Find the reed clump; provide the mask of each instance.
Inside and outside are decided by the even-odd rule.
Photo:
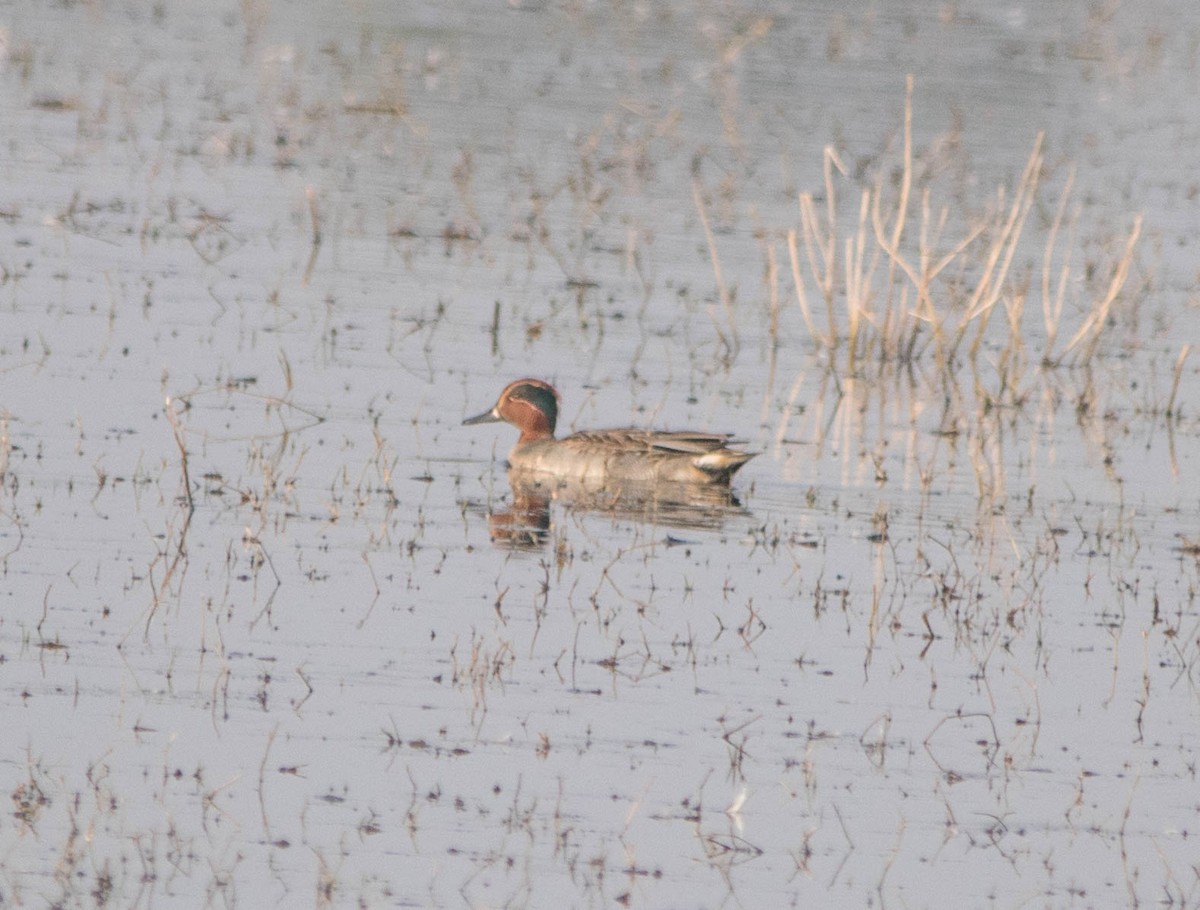
[[[1013,191],[1000,187],[979,215],[970,216],[933,202],[932,180],[915,178],[912,142],[912,79],[906,95],[902,160],[893,181],[880,177],[859,192],[856,207],[842,200],[849,174],[833,148],[825,151],[823,206],[810,192],[799,195],[800,222],[786,237],[792,279],[803,322],[818,348],[824,351],[835,374],[852,377],[875,375],[910,365],[933,366],[937,374],[951,378],[963,365],[977,365],[985,351],[1001,397],[1016,396],[1024,367],[1035,362],[1046,368],[1088,366],[1097,354],[1129,278],[1142,225],[1141,215],[1135,216],[1127,234],[1114,240],[1108,261],[1081,263],[1075,237],[1080,208],[1070,202],[1075,173],[1071,170],[1052,207],[1040,197],[1044,170],[1043,137],[1039,134]],[[1040,296],[1041,327],[1029,323],[1030,302]]]

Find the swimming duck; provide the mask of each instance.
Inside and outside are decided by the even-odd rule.
[[[526,377],[508,384],[492,409],[462,422],[466,425],[505,421],[522,431],[509,456],[510,467],[515,471],[601,486],[623,481],[648,484],[661,482],[728,486],[735,471],[757,454],[730,448],[730,435],[699,432],[664,432],[632,428],[579,432],[557,440],[554,435],[560,400],[558,392],[546,382]]]

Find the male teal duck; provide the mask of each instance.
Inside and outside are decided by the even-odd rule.
[[[508,384],[492,409],[462,422],[466,425],[505,421],[522,431],[508,458],[511,469],[600,487],[624,480],[642,484],[673,483],[728,486],[735,471],[757,454],[729,448],[730,435],[699,432],[664,432],[631,428],[579,432],[561,439],[554,437],[560,397],[551,384],[527,377]]]

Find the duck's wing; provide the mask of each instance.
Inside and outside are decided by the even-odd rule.
[[[647,434],[647,442],[652,448],[665,451],[699,455],[722,449],[735,442],[729,434],[722,434],[682,431],[680,432],[652,432]]]
[[[618,452],[624,454],[639,454],[653,456],[659,454],[702,455],[721,449],[733,441],[730,435],[688,431],[672,432],[626,428],[578,432],[560,441],[581,450]]]

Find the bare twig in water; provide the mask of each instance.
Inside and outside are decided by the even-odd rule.
[[[1181,348],[1174,369],[1171,389],[1165,410],[1165,415],[1168,421],[1174,418],[1179,418],[1182,413],[1175,411],[1175,403],[1185,363],[1193,346],[1189,343],[1185,343]]]
[[[265,796],[265,779],[266,767],[270,752],[279,728],[277,723],[269,734],[260,765],[258,777],[258,794],[265,841],[270,843],[272,839],[271,829],[267,812]]]
[[[175,441],[180,452],[181,460],[181,471],[185,497],[189,512],[194,510],[194,504],[189,472],[189,466],[188,453],[183,431],[172,398],[167,395],[164,409],[168,422],[171,426]]]
[[[184,433],[172,398],[168,395],[165,399],[165,413],[181,456],[181,477],[184,493],[181,498],[186,507],[183,511],[183,522],[174,538],[169,528],[166,535],[167,549],[156,556],[151,565],[151,570],[160,559],[166,559],[166,567],[158,583],[152,586],[153,598],[147,614],[143,637],[148,640],[151,623],[161,603],[165,600],[177,571],[186,564],[187,555],[186,540],[195,508],[190,479],[188,453]]]
[[[320,213],[318,208],[316,191],[310,183],[305,189],[306,198],[310,215],[312,235],[310,255],[303,276],[303,284],[306,288],[310,282],[311,276],[317,260],[323,238]]]

